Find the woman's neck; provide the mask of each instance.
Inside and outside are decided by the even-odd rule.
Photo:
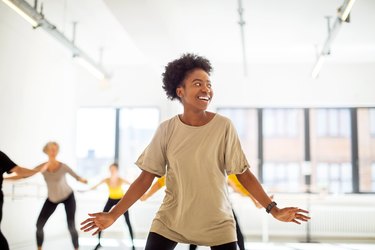
[[[112,175],[110,176],[110,180],[115,181],[119,179],[117,178],[119,178],[117,174],[116,175]]]
[[[180,118],[182,122],[188,125],[193,126],[202,126],[208,123],[213,117],[213,113],[205,111],[196,112],[185,110],[184,110],[183,114],[180,115]]]
[[[58,162],[55,157],[49,157],[49,158],[48,162],[52,164],[54,164],[58,163]]]

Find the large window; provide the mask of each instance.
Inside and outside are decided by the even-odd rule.
[[[116,160],[118,160],[121,173],[126,175],[127,179],[131,179],[138,173],[138,169],[134,164],[137,158],[150,141],[159,123],[159,110],[156,108],[122,108],[118,110],[114,108],[81,108],[77,114],[77,147],[78,169],[81,174],[86,177],[102,178],[108,174],[108,166]],[[118,159],[116,159],[116,152],[118,152]]]
[[[357,138],[351,135],[351,114],[349,109],[337,109],[329,108],[309,109],[310,147],[305,144],[305,119],[303,109],[277,108],[258,109],[254,108],[218,108],[218,113],[226,116],[231,119],[237,130],[243,149],[252,168],[252,172],[263,179],[263,183],[270,192],[305,192],[305,185],[306,175],[311,175],[311,191],[316,192],[345,193],[353,191],[353,185],[359,188],[360,192],[375,192],[375,108],[357,108],[358,144],[359,168],[352,166],[351,142]],[[140,172],[134,164],[138,157],[150,141],[159,123],[159,109],[150,107],[143,108],[81,108],[77,114],[77,147],[78,169],[79,173],[89,178],[106,175],[108,165],[114,162],[117,155],[122,173],[130,180]],[[305,149],[309,149],[310,161],[305,161],[306,155]],[[355,177],[358,169],[360,178]],[[257,129],[259,124],[262,124],[261,130]],[[264,118],[259,121],[259,116]],[[263,131],[260,136],[259,131]]]
[[[345,193],[353,191],[351,151],[351,118],[349,109],[339,109],[327,108],[311,109],[307,113],[302,109],[280,108],[275,109],[269,108],[264,109],[228,108],[219,108],[219,112],[231,118],[237,128],[242,144],[251,146],[248,150],[259,149],[263,150],[261,155],[253,154],[254,159],[261,157],[259,168],[262,172],[263,183],[270,192],[306,192],[305,182],[310,178],[311,191],[316,192]],[[369,164],[367,170],[367,185],[371,190],[372,184]],[[262,123],[262,136],[258,135],[257,125]],[[306,118],[309,122],[309,126],[305,126]],[[375,152],[369,147],[367,152]],[[257,120],[262,116],[262,121]],[[309,135],[305,134],[309,130]],[[304,144],[308,140],[309,144]]]
[[[159,110],[156,108],[122,108],[120,114],[120,148],[119,159],[120,167],[124,169],[125,174],[131,178],[135,177],[139,173],[139,169],[135,165],[134,163],[145,148],[151,140],[154,133],[159,124]]]
[[[78,161],[78,172],[87,178],[96,176],[101,174],[105,166],[107,166],[114,161],[115,143],[115,109],[107,108],[80,108],[77,114],[77,145],[76,149]]]

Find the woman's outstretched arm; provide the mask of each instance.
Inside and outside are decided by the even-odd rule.
[[[138,177],[130,186],[128,190],[121,200],[110,212],[106,213],[105,212],[89,214],[90,218],[87,219],[81,223],[82,227],[80,228],[85,232],[95,230],[93,234],[94,235],[112,225],[116,219],[120,216],[132,206],[148,189],[151,185],[155,177],[155,175],[146,171],[142,171]]]
[[[261,185],[255,176],[251,173],[248,168],[244,173],[236,175],[241,184],[247,189],[262,206],[266,208],[272,201],[270,197],[266,193]],[[308,212],[308,211],[295,207],[289,207],[281,209],[275,206],[269,211],[273,216],[273,217],[281,221],[288,222],[293,222],[301,225],[301,221],[307,221],[311,218],[303,214]]]

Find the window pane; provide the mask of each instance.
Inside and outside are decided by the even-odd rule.
[[[311,109],[310,115],[311,147],[311,160],[312,188],[316,191],[325,191],[337,193],[352,192],[352,181],[351,174],[352,170],[351,161],[351,139],[349,135],[350,133],[350,116],[349,109]]]
[[[276,135],[276,128],[277,126],[276,121],[276,117],[275,112],[272,111],[274,110],[265,109],[263,112],[263,135],[267,137],[270,137]]]
[[[120,131],[119,150],[120,148],[119,157],[119,162],[120,168],[124,171],[126,176],[130,179],[136,177],[140,171],[134,163],[145,148],[150,142],[160,122],[160,116],[159,109],[155,108],[122,108],[120,112]]]
[[[339,127],[340,131],[339,132],[340,136],[347,137],[351,136],[350,135],[350,122],[346,122],[349,121],[350,121],[350,111],[347,109],[341,109],[339,115]]]
[[[360,192],[371,192],[375,191],[374,186],[375,178],[374,167],[372,167],[375,162],[375,134],[373,134],[375,125],[375,108],[360,108],[357,113],[358,123],[358,138],[359,156]]]
[[[268,186],[270,191],[275,192],[299,192],[304,190],[304,185],[301,168],[304,161],[304,136],[302,131],[304,126],[303,119],[303,109],[264,109],[263,118],[264,116],[263,127],[265,130],[263,147],[264,151],[264,163],[263,170],[264,184]],[[267,174],[273,172],[278,176],[273,180],[268,179]],[[271,165],[274,169],[268,169]],[[268,133],[272,130],[275,133]]]
[[[115,110],[111,108],[80,108],[77,113],[77,140],[76,153],[78,161],[78,172],[84,176],[89,177],[97,176],[107,169],[105,167],[114,161],[115,133]]]
[[[328,134],[327,129],[327,110],[319,109],[317,110],[316,111],[316,119],[317,123],[316,125],[317,131],[317,135],[320,136],[325,136]]]

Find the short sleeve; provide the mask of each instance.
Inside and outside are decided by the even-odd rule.
[[[226,128],[225,143],[224,162],[226,171],[228,175],[233,174],[240,174],[250,167],[250,166],[242,149],[238,135],[236,130],[234,126],[229,119]]]
[[[16,167],[17,166],[6,154],[1,151],[0,152],[0,164],[1,174],[5,172],[10,173],[12,168]]]
[[[153,138],[150,143],[145,149],[139,157],[135,164],[141,169],[156,175],[160,177],[166,174],[166,161],[167,163],[166,156],[166,128],[162,123],[158,128]]]

